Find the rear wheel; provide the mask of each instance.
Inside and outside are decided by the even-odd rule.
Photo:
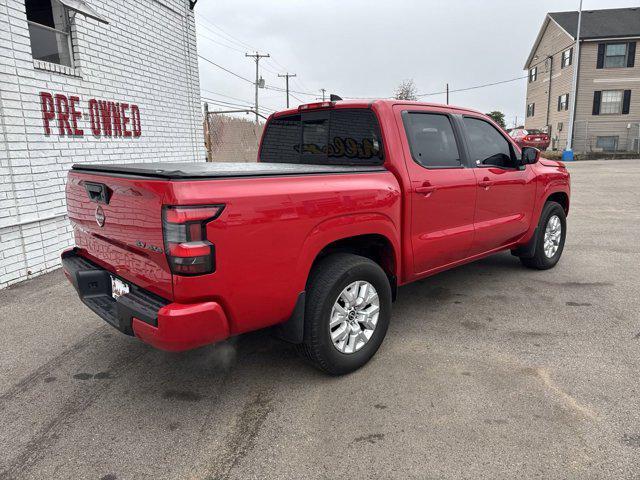
[[[391,306],[391,288],[386,274],[378,264],[367,258],[351,254],[340,253],[331,255],[320,261],[313,271],[308,282],[305,313],[304,341],[300,349],[314,366],[332,375],[339,375],[351,372],[366,364],[379,348],[386,334],[390,318]]]
[[[536,249],[533,256],[529,258],[520,257],[521,262],[527,267],[542,270],[553,268],[559,261],[563,251],[566,235],[566,217],[565,212],[561,205],[556,202],[548,201],[544,207],[539,222],[537,233]]]

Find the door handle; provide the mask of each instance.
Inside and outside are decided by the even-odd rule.
[[[421,186],[415,187],[414,192],[420,194],[424,194],[422,195],[428,196],[436,190],[436,187],[431,185],[427,183],[426,183]]]
[[[489,187],[493,185],[493,182],[489,180],[489,179],[485,177],[483,180],[478,182],[478,185],[486,190],[488,190]]]

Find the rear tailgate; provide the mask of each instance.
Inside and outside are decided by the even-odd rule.
[[[164,252],[162,222],[162,201],[170,182],[166,180],[131,178],[107,175],[96,175],[79,171],[70,171],[66,189],[68,216],[73,225],[76,245],[88,258],[123,279],[169,300],[173,300],[172,275]]]

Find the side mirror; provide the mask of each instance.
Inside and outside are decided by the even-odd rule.
[[[531,147],[523,147],[521,157],[521,165],[533,164],[537,163],[540,157],[540,152],[537,148]]]

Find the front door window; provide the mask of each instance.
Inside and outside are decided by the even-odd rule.
[[[506,168],[515,168],[515,157],[511,145],[504,136],[497,131],[489,122],[475,118],[469,117],[465,117],[464,122],[469,144],[471,159],[478,166],[494,166]]]

